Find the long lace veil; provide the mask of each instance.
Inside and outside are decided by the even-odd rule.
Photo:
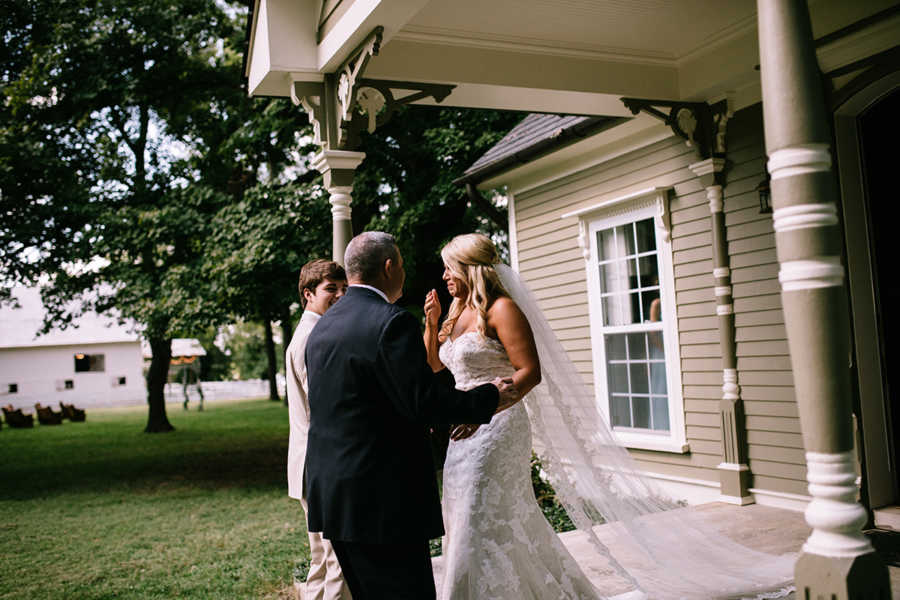
[[[610,573],[616,573],[629,593],[621,597],[662,599],[777,598],[790,594],[794,555],[775,556],[748,549],[704,525],[695,512],[681,508],[655,488],[654,482],[644,474],[629,453],[616,441],[604,418],[600,415],[593,392],[586,386],[526,285],[509,265],[494,265],[504,288],[524,313],[533,330],[541,365],[542,381],[524,399],[531,424],[535,450],[557,495],[576,527],[584,533]],[[607,527],[594,529],[603,522]]]

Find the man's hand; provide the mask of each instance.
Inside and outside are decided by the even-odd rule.
[[[450,439],[455,441],[458,440],[465,439],[472,436],[480,426],[479,424],[464,424],[460,425],[455,425],[451,426]]]
[[[494,414],[496,414],[512,406],[521,400],[521,396],[513,383],[513,378],[498,378],[491,382],[497,387],[499,394],[499,400],[497,409]]]
[[[426,296],[426,300],[424,305],[424,309],[426,320],[426,325],[433,329],[437,328],[439,319],[441,312],[441,305],[436,290],[432,289]]]

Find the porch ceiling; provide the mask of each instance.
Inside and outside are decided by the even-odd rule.
[[[759,100],[756,0],[490,0],[341,0],[328,27],[316,32],[322,0],[256,0],[251,31],[247,73],[251,95],[289,96],[291,81],[320,81],[323,73],[332,72],[375,26],[385,27],[380,52],[369,62],[366,78],[454,84],[456,88],[442,104],[448,105],[587,115],[628,116],[619,99],[623,96],[710,101],[732,94],[736,108]],[[816,35],[827,33],[892,3],[888,0],[868,0],[852,3],[835,0],[809,0]]]

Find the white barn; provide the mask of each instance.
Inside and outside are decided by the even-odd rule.
[[[39,402],[57,409],[60,401],[83,407],[138,403],[146,399],[146,387],[143,375],[140,337],[133,326],[119,324],[113,319],[91,313],[85,315],[65,330],[54,329],[44,335],[38,335],[45,314],[38,289],[19,287],[12,292],[20,304],[20,308],[4,307],[0,310],[0,404],[29,409]]]

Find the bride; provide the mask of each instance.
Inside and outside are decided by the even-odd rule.
[[[487,426],[460,425],[453,428],[443,472],[443,496],[445,573],[439,599],[525,599],[530,598],[579,599],[597,598],[597,593],[547,522],[536,501],[530,479],[531,431],[525,408],[521,402],[499,414]],[[505,291],[492,265],[498,261],[497,250],[488,238],[478,233],[455,237],[442,251],[445,268],[443,277],[454,300],[442,328],[438,332],[439,302],[433,289],[426,301],[426,345],[432,370],[450,368],[459,389],[470,389],[500,373],[512,375],[514,385],[524,396],[541,381],[538,353],[528,321]]]
[[[443,326],[437,327],[441,309],[436,292],[427,294],[425,342],[432,370],[450,369],[459,389],[468,389],[499,376],[510,376],[525,400],[499,414],[487,425],[458,425],[453,428],[443,472],[444,575],[439,597],[443,600],[592,599],[610,595],[619,598],[779,598],[790,594],[793,556],[774,557],[745,548],[712,531],[658,492],[617,442],[596,409],[594,395],[582,381],[527,288],[510,268],[501,264],[494,244],[482,234],[456,236],[441,251],[447,288],[454,298]],[[545,519],[532,491],[529,462],[533,443],[550,480],[572,521],[586,538],[613,589],[597,591]],[[608,523],[602,543],[594,525]]]

